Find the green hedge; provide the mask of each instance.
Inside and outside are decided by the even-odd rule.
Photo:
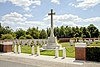
[[[86,60],[89,61],[95,61],[100,62],[100,47],[87,47],[86,50]]]

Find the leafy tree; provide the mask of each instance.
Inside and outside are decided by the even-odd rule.
[[[30,35],[25,35],[26,39],[32,39],[34,38]]]
[[[42,29],[42,31],[40,31],[40,37],[38,38],[43,39],[47,38],[47,32],[46,31]]]
[[[90,33],[92,38],[100,36],[98,35],[100,34],[96,34],[99,33],[98,29],[92,24],[90,24],[87,28]]]
[[[20,36],[19,39],[26,39],[26,37],[22,36]]]
[[[38,28],[36,28],[32,27],[34,28],[30,28],[27,30],[27,34],[31,35],[34,39],[38,39],[40,34],[40,30],[39,32]]]
[[[19,29],[15,32],[16,34],[16,38],[19,39],[19,37],[24,36],[25,38],[26,32],[25,31],[20,28],[21,29]]]
[[[83,27],[82,30],[83,36],[82,34],[83,38],[90,38],[91,36],[90,32],[88,31],[86,27]]]
[[[3,40],[10,39],[14,39],[12,35],[10,34],[2,34],[1,39]]]
[[[59,27],[55,27],[54,30],[54,35],[58,37],[59,39],[60,35],[60,28]]]
[[[12,30],[9,26],[3,27],[0,22],[0,37],[1,39],[1,35],[4,34],[12,34]]]
[[[66,36],[65,31],[65,27],[63,26],[61,26],[60,31],[60,37],[65,37]]]
[[[50,37],[51,29],[49,28],[47,28],[47,36]]]

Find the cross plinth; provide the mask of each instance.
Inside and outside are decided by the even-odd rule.
[[[55,12],[54,14],[53,9],[51,9],[51,13],[49,13],[47,14],[51,16],[51,33],[49,38],[48,36],[47,43],[48,44],[43,45],[43,48],[41,49],[48,50],[55,50],[56,48],[60,49],[61,47],[61,45],[57,43],[57,39],[58,38],[54,37],[54,33],[53,20],[53,15],[55,15]]]
[[[51,32],[50,37],[54,37],[54,32],[53,21],[53,15],[55,15],[55,12],[54,14],[53,9],[51,9],[51,13],[48,13],[48,15],[51,15]]]

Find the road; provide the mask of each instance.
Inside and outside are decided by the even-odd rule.
[[[37,67],[39,66],[25,64],[13,62],[0,60],[0,67]]]

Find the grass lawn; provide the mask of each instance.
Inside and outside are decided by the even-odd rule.
[[[94,42],[89,46],[100,46],[100,41],[96,42]]]
[[[67,57],[75,57],[75,47],[74,46],[70,46],[70,43],[69,42],[65,42],[63,43],[59,43],[59,44],[63,45],[61,46],[66,48],[66,53]],[[32,49],[31,46],[25,45],[26,46],[21,46],[21,49],[22,53],[26,53],[31,54],[32,53]],[[54,56],[55,55],[55,51],[53,50],[43,50],[39,53],[42,55]],[[62,50],[59,50],[59,56],[62,56]],[[37,49],[35,45],[35,52],[36,54],[36,49]],[[41,46],[40,45],[40,47],[41,47]]]

